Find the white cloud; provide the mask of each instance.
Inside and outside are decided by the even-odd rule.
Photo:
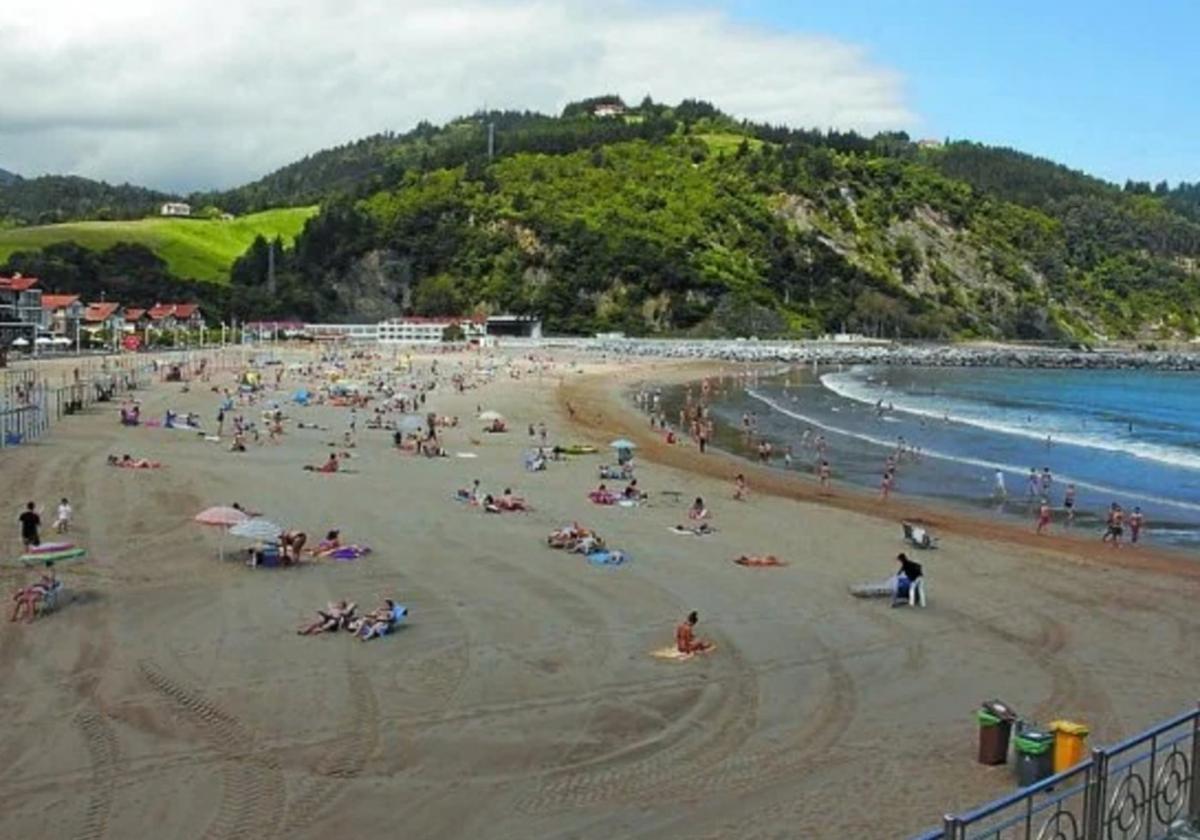
[[[629,0],[604,4],[565,0],[266,0],[109,0],[2,0],[0,15],[0,166],[27,174],[66,172],[177,189],[237,185],[308,153],[385,129],[404,130],[423,118],[438,122],[487,106],[555,112],[572,99],[613,91],[635,101],[648,92],[659,102],[701,97],[738,116],[802,126],[853,128],[867,132],[915,125],[898,74],[874,64],[861,48],[834,39],[739,26],[722,13],[706,9],[649,10]]]

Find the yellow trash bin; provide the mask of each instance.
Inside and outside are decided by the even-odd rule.
[[[1086,757],[1086,739],[1090,730],[1086,725],[1066,720],[1058,720],[1050,723],[1049,729],[1055,733],[1055,740],[1053,762],[1053,769],[1056,774],[1069,769],[1082,762]]]

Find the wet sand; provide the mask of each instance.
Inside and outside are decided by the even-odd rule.
[[[427,460],[393,452],[388,432],[359,430],[352,475],[317,476],[299,468],[323,460],[345,424],[345,410],[319,407],[289,413],[331,427],[330,434],[289,427],[282,443],[235,454],[186,432],[120,427],[114,407],[65,420],[38,444],[0,453],[0,507],[14,519],[0,543],[14,554],[18,508],[31,497],[48,510],[64,494],[76,505],[76,539],[94,559],[61,572],[77,600],[31,626],[2,623],[0,653],[5,715],[0,723],[0,835],[7,837],[329,837],[388,830],[416,837],[899,837],[936,823],[941,814],[1012,789],[1009,770],[975,765],[972,709],[996,695],[1038,720],[1069,716],[1092,724],[1096,742],[1113,741],[1195,702],[1198,575],[1190,561],[1167,553],[1114,552],[894,502],[887,512],[845,489],[826,499],[804,480],[760,474],[741,461],[653,443],[643,420],[616,400],[626,382],[695,375],[697,367],[643,362],[498,381],[460,396],[438,391],[427,408],[464,417],[464,428],[448,433],[446,448],[478,457]],[[218,535],[190,521],[197,510],[237,500],[314,537],[331,526],[376,550],[362,561],[252,571],[232,558],[218,560]],[[639,478],[651,504],[636,510],[594,507],[585,497],[605,456],[581,456],[531,475],[520,467],[527,423],[546,421],[552,442],[634,435],[644,446]],[[920,612],[847,597],[846,586],[890,575],[902,544],[897,520],[912,511],[934,522],[943,547],[920,556],[929,577],[930,607]],[[410,607],[410,623],[391,638],[362,645],[347,636],[300,638],[294,630],[330,599],[346,596],[368,606],[393,594]],[[577,519],[634,556],[624,568],[598,568],[544,546],[550,529]],[[701,611],[700,633],[718,641],[717,653],[680,664],[651,658],[689,608]],[[526,515],[487,516],[450,498],[476,476],[495,493],[509,485],[537,508]],[[193,409],[212,424],[216,395],[161,384],[143,395],[145,417]],[[695,494],[709,500],[718,534],[700,539],[669,533]],[[477,403],[508,415],[513,432],[484,436],[471,416]],[[110,451],[163,461],[162,470],[121,471],[103,465]],[[775,552],[791,564],[782,569],[744,569],[729,561],[749,552]],[[751,478],[751,501],[732,502],[728,477],[741,469]],[[29,575],[4,571],[9,589]]]

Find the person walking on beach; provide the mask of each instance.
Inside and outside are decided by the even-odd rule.
[[[1111,505],[1106,521],[1106,531],[1102,538],[1102,542],[1106,542],[1111,541],[1114,548],[1119,548],[1120,542],[1123,535],[1123,514],[1120,505],[1114,502]]]
[[[1130,540],[1131,544],[1135,544],[1139,542],[1140,533],[1144,525],[1145,520],[1139,506],[1135,506],[1129,517],[1130,535]]]
[[[1038,497],[1041,484],[1036,468],[1031,468],[1027,483],[1027,496],[1029,501],[1032,502]]]
[[[994,482],[993,497],[1002,501],[1007,498],[1007,492],[1003,470],[995,470]]]
[[[1050,469],[1048,466],[1043,468],[1040,480],[1041,491],[1043,498],[1049,497],[1053,482],[1053,477]]]
[[[66,497],[61,499],[56,512],[56,518],[53,524],[55,531],[60,534],[64,534],[69,532],[71,519],[73,514],[73,509]]]
[[[1066,488],[1063,505],[1067,515],[1067,524],[1072,526],[1075,516],[1076,488],[1074,483],[1069,483]]]
[[[828,488],[831,476],[831,469],[827,460],[821,460],[818,470],[819,485],[823,488]]]
[[[788,444],[785,449],[784,458],[784,464],[786,469],[791,469],[793,464],[793,448],[791,444]]]
[[[746,501],[748,497],[748,488],[746,480],[743,474],[739,473],[735,478],[735,485],[733,499],[740,501]]]
[[[1039,535],[1043,534],[1045,529],[1051,523],[1051,509],[1047,499],[1043,498],[1039,507],[1037,518],[1036,533]]]
[[[880,500],[886,502],[888,499],[893,486],[894,478],[894,473],[890,470],[885,470],[882,476],[880,486]]]
[[[39,546],[41,542],[39,532],[41,519],[36,510],[36,505],[34,501],[28,501],[25,511],[20,514],[19,519],[21,527],[21,535],[24,548],[27,551],[32,548]]]

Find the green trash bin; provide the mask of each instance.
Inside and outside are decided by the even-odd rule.
[[[1055,736],[1052,732],[1029,728],[1023,730],[1015,739],[1014,743],[1016,755],[1016,772],[1018,784],[1022,787],[1030,786],[1054,774],[1053,763]]]

